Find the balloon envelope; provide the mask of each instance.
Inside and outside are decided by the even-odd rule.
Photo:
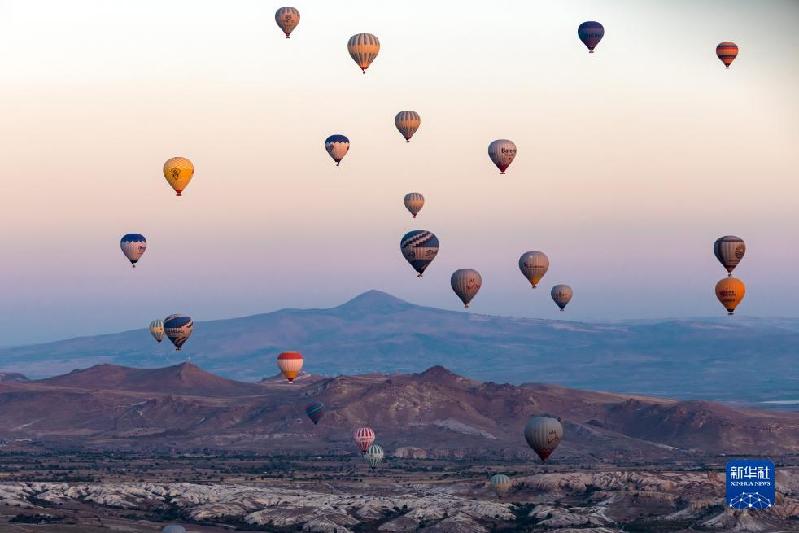
[[[362,427],[355,430],[353,437],[357,447],[361,453],[366,453],[369,447],[374,443],[375,437],[375,433],[371,428],[367,427]]]
[[[167,337],[175,346],[176,350],[180,351],[182,347],[192,334],[193,328],[193,322],[190,316],[179,314],[174,314],[164,318],[164,330]]]
[[[573,292],[570,286],[563,284],[559,284],[552,287],[551,292],[551,297],[558,307],[563,311],[572,298]]]
[[[522,273],[531,284],[534,289],[539,282],[547,272],[549,267],[549,259],[543,252],[537,251],[526,251],[520,258],[518,262],[519,268]]]
[[[593,21],[586,21],[579,25],[578,30],[578,36],[583,43],[588,48],[589,53],[593,53],[595,48],[599,43],[603,37],[605,32],[604,27],[599,22]]]
[[[490,479],[490,484],[498,496],[499,496],[506,492],[511,488],[512,484],[511,479],[507,475],[503,474],[494,474]]]
[[[727,311],[729,315],[733,315],[735,310],[745,296],[745,285],[740,279],[733,277],[722,278],[716,285],[715,290],[717,298]]]
[[[150,322],[149,330],[154,339],[159,343],[163,340],[165,334],[164,323],[161,319],[157,319]]]
[[[714,243],[714,255],[730,275],[743,258],[745,254],[746,248],[744,241],[740,238],[736,236],[729,235],[718,238]]]
[[[125,234],[120,241],[120,247],[124,255],[130,262],[134,268],[146,250],[147,246],[146,240],[144,236],[140,234]]]
[[[471,269],[458,269],[451,275],[451,285],[452,289],[461,300],[468,309],[470,302],[478,292],[482,284],[482,278],[478,271]]]
[[[293,7],[280,7],[275,14],[275,20],[277,24],[284,33],[287,39],[289,38],[292,31],[296,28],[300,21],[300,15],[298,10]]]
[[[375,469],[383,460],[384,456],[384,452],[381,446],[377,444],[371,444],[367,449],[364,456],[368,463],[371,469]]]
[[[364,74],[366,70],[378,55],[380,48],[380,44],[377,37],[368,33],[359,33],[350,38],[347,45],[348,51],[351,57],[362,70]]]
[[[194,172],[194,166],[190,160],[182,157],[173,157],[165,162],[163,168],[164,176],[170,185],[176,192],[177,196],[182,196],[182,191],[187,187],[193,176]]]
[[[290,382],[294,381],[302,368],[304,359],[300,352],[292,351],[287,351],[278,355],[277,360],[277,364],[283,376]]]
[[[529,420],[524,429],[524,435],[528,444],[544,462],[557,447],[563,436],[563,428],[560,419],[546,416],[533,416]]]
[[[341,161],[348,152],[350,144],[349,138],[341,134],[334,134],[326,138],[324,144],[325,149],[333,160],[335,161],[337,166],[339,165]]]
[[[439,250],[439,242],[436,236],[432,232],[425,230],[412,230],[403,236],[400,245],[401,251],[405,259],[417,272],[420,278],[423,273],[436,256]]]
[[[307,415],[315,425],[318,424],[319,420],[323,417],[325,410],[324,403],[317,401],[311,403],[306,406],[305,411]]]
[[[517,151],[517,147],[512,141],[505,139],[498,139],[490,143],[488,147],[488,154],[491,160],[497,167],[499,169],[501,174],[504,174],[506,169],[508,168],[515,158]]]
[[[737,46],[734,42],[722,42],[717,45],[716,50],[717,57],[722,61],[726,68],[728,68],[737,56],[739,50]]]
[[[400,111],[395,117],[395,126],[403,136],[408,143],[420,126],[421,119],[418,113],[414,111]]]
[[[404,199],[404,204],[407,210],[412,214],[413,218],[415,218],[422,208],[424,206],[425,200],[422,194],[415,192],[405,194]]]

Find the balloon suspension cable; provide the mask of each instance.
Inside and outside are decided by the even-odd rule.
[[[340,161],[336,161],[336,165],[337,167],[340,166]]]
[[[415,214],[413,214],[413,218],[416,218],[417,215]]]
[[[560,311],[563,312],[565,311],[565,308],[561,308]]]
[[[176,196],[182,196],[182,191],[176,191]]]
[[[422,273],[418,273],[417,276],[419,278],[423,277],[422,276]]]
[[[728,309],[728,316],[732,316],[734,315],[734,311],[729,311]]]

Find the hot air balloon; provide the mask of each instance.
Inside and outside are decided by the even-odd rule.
[[[722,278],[716,285],[715,288],[716,295],[718,299],[725,308],[729,315],[733,315],[736,308],[744,298],[745,294],[745,285],[740,279],[733,277]]]
[[[364,455],[371,469],[375,469],[383,460],[384,456],[384,452],[381,446],[377,444],[373,444],[369,446]]]
[[[275,20],[277,24],[284,33],[287,39],[289,38],[292,31],[296,28],[300,21],[300,13],[295,7],[280,7],[275,14]]]
[[[168,525],[164,527],[161,531],[163,533],[186,533],[186,529],[182,526],[172,524],[174,525]]]
[[[176,192],[178,196],[182,196],[182,191],[187,187],[193,176],[194,172],[194,166],[190,160],[182,157],[174,157],[164,162],[164,176],[170,185]]]
[[[192,333],[193,329],[193,322],[190,316],[178,314],[174,314],[164,318],[164,332],[169,339],[175,346],[177,351],[180,351],[183,344],[188,340]]]
[[[746,247],[744,242],[740,237],[729,235],[717,239],[714,243],[714,254],[727,271],[729,277],[745,255]]]
[[[452,289],[464,304],[465,308],[469,308],[469,303],[478,292],[482,284],[482,278],[478,271],[471,269],[458,269],[451,275],[451,285]]]
[[[405,258],[418,273],[418,277],[422,277],[423,273],[436,256],[439,250],[439,242],[436,236],[432,232],[425,230],[412,230],[404,235],[400,244],[402,254]]]
[[[560,417],[556,418],[545,416],[533,416],[529,420],[524,429],[524,435],[528,444],[544,462],[557,447],[563,436],[563,429]]]
[[[519,268],[523,275],[531,283],[532,288],[536,288],[538,283],[546,273],[549,267],[549,262],[548,258],[543,252],[537,251],[526,251],[520,258],[518,262]]]
[[[159,343],[162,341],[165,334],[164,323],[162,320],[157,319],[150,322],[149,331],[155,340]]]
[[[728,68],[737,56],[739,50],[737,46],[734,42],[722,42],[717,45],[716,50],[717,57],[723,62],[726,68]]]
[[[140,234],[125,234],[120,241],[120,247],[124,255],[131,263],[133,268],[135,268],[136,264],[146,250],[147,246],[146,240],[144,236]]]
[[[354,433],[354,438],[356,445],[361,453],[365,454],[369,447],[374,443],[375,437],[375,433],[371,428],[367,427],[362,427],[357,429]]]
[[[414,219],[425,204],[425,200],[422,194],[415,192],[405,194],[404,199],[404,204],[406,208],[413,216]]]
[[[491,142],[488,147],[488,154],[491,160],[498,168],[501,174],[505,174],[505,171],[513,161],[516,155],[517,151],[516,145],[512,141],[505,139],[499,139]]]
[[[306,406],[305,411],[307,415],[315,425],[318,424],[319,420],[323,417],[325,409],[324,403],[317,401],[311,403]]]
[[[493,489],[497,495],[501,497],[505,493],[511,488],[512,484],[511,479],[507,475],[503,474],[494,474],[490,479],[490,484]]]
[[[418,113],[414,111],[400,111],[395,117],[395,125],[396,127],[406,140],[407,143],[418,129],[421,123],[421,119]]]
[[[594,53],[594,49],[599,43],[603,37],[605,31],[603,26],[599,22],[593,21],[586,21],[579,25],[578,30],[578,34],[579,38],[588,49],[590,53]]]
[[[350,144],[349,138],[341,134],[334,134],[325,139],[324,145],[331,158],[335,161],[337,166],[339,166],[340,162],[348,152]]]
[[[573,295],[573,292],[570,286],[563,284],[559,284],[552,287],[551,292],[551,296],[553,300],[560,309],[562,311],[564,311],[566,306],[570,301]]]
[[[366,70],[378,55],[380,48],[380,44],[377,37],[368,33],[359,33],[350,38],[347,45],[348,50],[351,57],[362,70],[364,74]]]
[[[303,366],[303,357],[300,352],[292,351],[282,352],[277,358],[277,364],[283,375],[290,383],[296,378]]]

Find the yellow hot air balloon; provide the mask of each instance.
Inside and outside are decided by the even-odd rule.
[[[193,176],[194,172],[194,166],[189,159],[181,157],[173,157],[166,161],[163,168],[164,176],[170,185],[176,192],[178,196],[182,196],[182,191],[187,187]]]
[[[728,312],[729,315],[733,315],[736,308],[744,298],[745,294],[745,285],[740,279],[733,277],[722,278],[716,285],[715,290],[718,299]]]
[[[421,119],[418,113],[414,111],[400,111],[395,117],[395,125],[398,130],[408,142],[418,129],[421,123]]]
[[[353,36],[349,39],[347,47],[350,55],[362,70],[364,74],[366,70],[378,55],[380,48],[380,44],[377,37],[368,33],[360,33]]]

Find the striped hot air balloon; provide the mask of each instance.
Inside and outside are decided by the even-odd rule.
[[[280,7],[275,14],[275,21],[280,28],[285,34],[286,39],[290,38],[291,32],[296,28],[300,21],[300,13],[295,7]]]
[[[358,64],[364,74],[375,59],[380,51],[380,42],[375,36],[370,33],[355,33],[347,43],[347,49],[353,61]]]
[[[296,378],[303,366],[303,357],[300,352],[292,351],[282,352],[277,358],[277,364],[283,376],[291,383]]]
[[[179,314],[174,314],[164,318],[164,330],[167,337],[175,346],[177,351],[180,351],[182,347],[192,334],[193,330],[193,322],[190,316]]]
[[[421,123],[421,119],[418,113],[414,111],[400,111],[395,117],[395,125],[396,127],[406,140],[408,143],[418,129]]]
[[[417,192],[413,192],[405,195],[404,198],[404,204],[407,210],[412,214],[413,218],[415,218],[422,208],[424,206],[425,200],[422,194]]]
[[[510,489],[512,485],[512,481],[507,475],[503,474],[494,474],[490,479],[490,485],[497,495],[501,497],[505,493]]]
[[[151,321],[149,327],[149,331],[153,337],[158,343],[162,342],[165,335],[164,322],[158,319]]]
[[[559,284],[552,287],[551,292],[551,297],[561,311],[564,311],[566,306],[572,298],[573,292],[570,286],[563,284]]]
[[[372,444],[368,448],[364,454],[364,457],[368,463],[371,469],[374,469],[381,464],[384,458],[384,453],[383,449],[380,445],[376,444]]]
[[[743,299],[746,291],[744,283],[740,279],[733,277],[728,277],[720,280],[715,287],[715,292],[719,301],[727,311],[729,315],[733,315],[737,307]]]
[[[350,142],[348,138],[341,134],[334,134],[326,138],[324,144],[325,149],[338,167],[343,157],[348,153]]]
[[[315,425],[320,421],[324,414],[325,406],[322,402],[316,401],[307,405],[305,409],[306,414],[311,420]]]
[[[722,42],[717,45],[716,50],[716,54],[719,59],[723,62],[726,68],[728,68],[737,56],[739,50],[737,45],[733,42]]]
[[[517,147],[512,141],[505,139],[499,139],[491,142],[488,147],[488,154],[491,160],[497,167],[502,175],[506,170],[514,160],[517,153]]]
[[[436,256],[439,250],[439,243],[438,239],[432,232],[425,230],[412,230],[404,235],[400,244],[401,251],[404,257],[417,272],[419,278]]]
[[[145,237],[140,234],[125,234],[120,241],[120,247],[124,255],[131,263],[133,268],[135,268],[136,264],[145,252],[147,247],[147,243]]]
[[[718,238],[714,243],[714,255],[728,272],[729,277],[733,271],[744,257],[746,249],[745,243],[740,237],[728,235]]]
[[[548,270],[549,266],[549,259],[542,251],[527,251],[519,258],[518,265],[520,270],[524,276],[531,284],[532,288],[536,288],[538,284]]]
[[[578,37],[588,49],[590,53],[594,53],[594,49],[599,43],[603,37],[605,32],[604,27],[599,22],[593,21],[586,21],[579,25],[578,30]]]
[[[359,451],[364,454],[374,442],[375,438],[375,433],[370,427],[362,427],[355,430],[353,437]]]
[[[524,435],[528,444],[537,454],[543,463],[557,447],[562,439],[563,435],[563,429],[560,417],[556,418],[547,416],[533,416],[529,420],[524,429]]]
[[[177,196],[182,196],[182,191],[187,187],[193,176],[195,170],[193,164],[189,159],[182,157],[173,157],[165,162],[163,169],[164,176],[170,185],[176,192]]]
[[[482,278],[478,271],[471,269],[458,269],[451,275],[451,285],[452,289],[464,304],[465,308],[468,308],[471,301],[481,288],[482,282]]]

